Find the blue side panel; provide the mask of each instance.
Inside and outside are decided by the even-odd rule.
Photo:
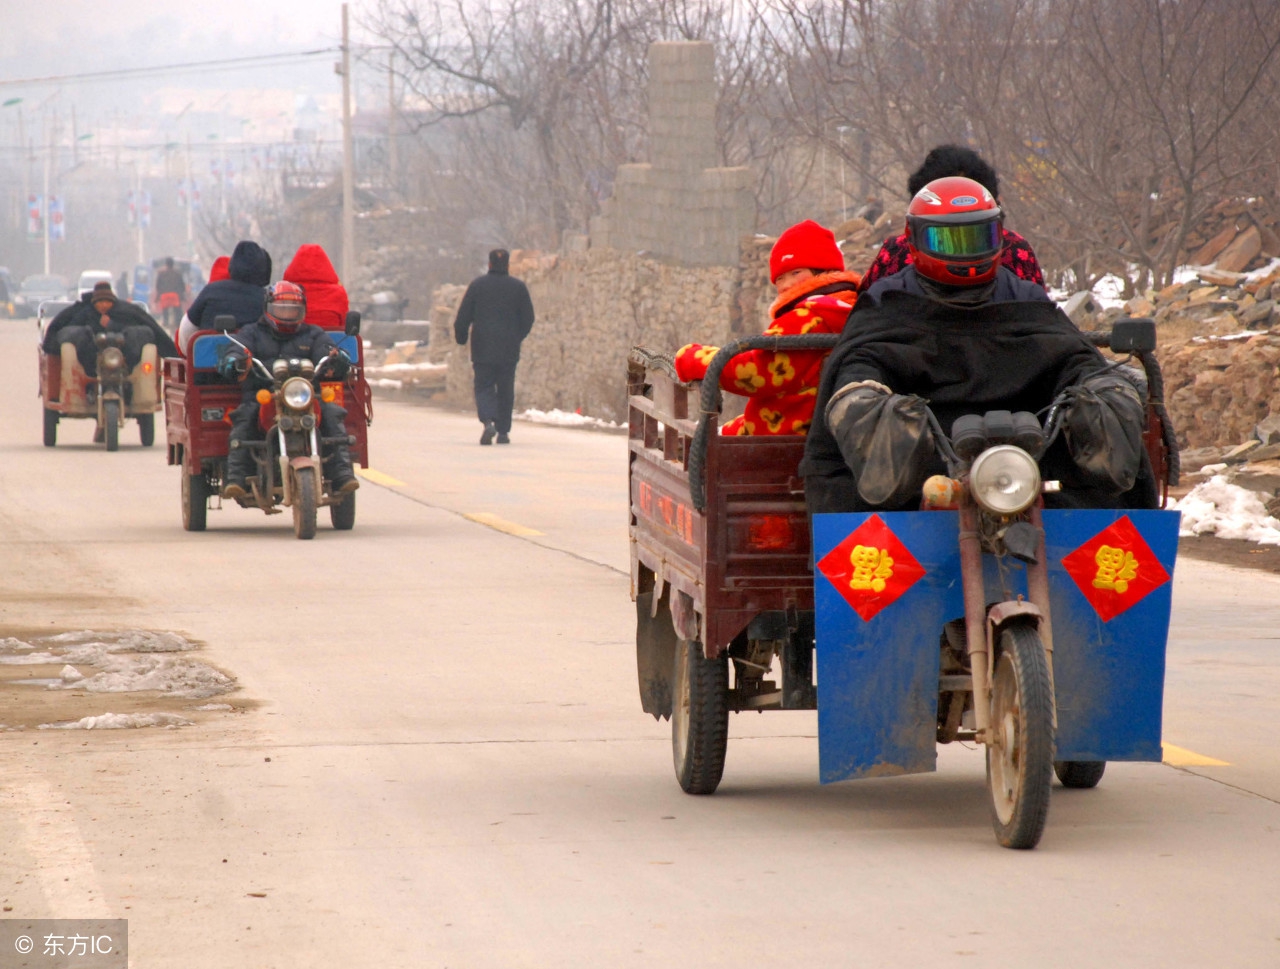
[[[225,334],[208,334],[196,338],[192,350],[191,356],[192,366],[198,369],[212,369],[216,367],[218,351],[223,346],[231,342]]]
[[[361,360],[361,353],[362,347],[361,338],[357,335],[347,335],[343,333],[332,333],[333,337],[338,348],[346,352],[352,362],[357,363]]]
[[[1053,663],[1057,704],[1057,758],[1061,760],[1157,761],[1162,757],[1161,740],[1163,684],[1179,519],[1177,511],[1054,510],[1044,512],[1048,559],[1054,647]],[[1171,579],[1148,593],[1136,605],[1104,622],[1063,566],[1063,558],[1126,514]]]
[[[820,777],[823,784],[846,779],[924,772],[935,770],[939,648],[943,622],[963,613],[963,597],[959,578],[958,515],[948,512],[883,513],[879,516],[924,569],[926,574],[891,604],[865,622],[820,570],[815,570],[815,589]],[[819,561],[871,516],[861,513],[813,516],[815,562]]]

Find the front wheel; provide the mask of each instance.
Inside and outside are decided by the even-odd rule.
[[[205,531],[207,518],[207,502],[209,495],[209,489],[207,479],[203,473],[190,474],[183,471],[181,489],[182,507],[182,518],[184,530],[191,531]]]
[[[47,447],[53,447],[56,445],[58,422],[59,424],[59,413],[55,410],[45,408],[43,412],[44,423],[43,424],[43,444]]]
[[[1107,761],[1055,761],[1053,767],[1056,775],[1065,788],[1090,789],[1096,787],[1104,775]]]
[[[140,442],[143,447],[149,447],[153,446],[155,439],[155,413],[139,414],[136,419],[139,427],[140,438]]]
[[[120,414],[120,402],[116,400],[108,400],[103,404],[104,422],[104,435],[107,452],[117,451],[119,446]]]
[[[991,799],[993,825],[998,842],[1005,847],[1024,849],[1036,847],[1047,821],[1055,744],[1053,698],[1047,658],[1037,629],[1016,625],[1002,631],[992,687],[991,714],[992,740],[987,749],[987,775]]]
[[[727,657],[723,655],[716,659],[706,659],[701,642],[680,639],[676,649],[671,720],[674,768],[680,786],[686,793],[701,795],[714,793],[722,777],[727,745],[729,685]]]
[[[317,473],[315,468],[307,467],[294,470],[294,487],[292,509],[295,535],[298,539],[309,540],[315,536],[317,525]]]
[[[338,502],[329,506],[332,527],[336,530],[350,530],[354,527],[356,516],[356,496],[355,492],[349,492]]]

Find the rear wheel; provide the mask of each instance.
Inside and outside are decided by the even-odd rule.
[[[59,420],[59,412],[45,407],[43,414],[43,442],[45,447],[52,447],[56,446],[57,431]]]
[[[1054,761],[1054,772],[1064,787],[1082,789],[1090,789],[1096,787],[1104,775],[1106,765],[1106,761]]]
[[[714,793],[723,774],[727,743],[729,685],[727,657],[723,655],[715,659],[706,659],[700,642],[680,639],[676,649],[671,723],[674,767],[678,782],[685,793],[702,795]]]
[[[113,452],[118,450],[119,442],[120,418],[120,402],[115,400],[110,400],[105,402],[103,406],[104,420],[104,436],[107,451]]]
[[[356,493],[347,493],[337,504],[330,504],[329,509],[332,525],[335,530],[350,530],[354,527],[356,516]]]
[[[204,474],[190,474],[183,471],[181,490],[182,504],[182,519],[184,529],[188,531],[202,531],[206,529],[207,515],[207,502],[209,495],[209,489],[207,479]]]
[[[154,444],[155,436],[155,413],[139,414],[137,419],[140,435],[140,442],[143,447],[150,447]]]
[[[1047,819],[1054,753],[1053,700],[1047,658],[1038,631],[1027,626],[1013,626],[1002,631],[992,687],[991,714],[992,741],[987,747],[987,771],[994,829],[1000,845],[1012,848],[1034,848],[1040,839]]]
[[[294,470],[294,489],[292,507],[295,536],[299,539],[308,540],[315,536],[317,524],[317,474],[314,468],[307,467]]]

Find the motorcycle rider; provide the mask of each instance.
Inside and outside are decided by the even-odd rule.
[[[243,327],[262,318],[265,290],[271,281],[272,263],[270,254],[255,242],[244,240],[237,244],[228,262],[228,278],[212,281],[202,289],[190,306],[179,327],[177,341],[184,356],[188,353],[191,339],[197,331],[212,329],[215,317],[225,314],[235,316],[238,325]]]
[[[156,304],[161,311],[165,330],[176,334],[182,312],[182,304],[186,297],[187,289],[185,279],[181,271],[175,268],[173,257],[165,257],[164,266],[157,274],[155,280]]]
[[[814,421],[800,468],[810,512],[918,509],[921,486],[928,475],[945,472],[925,416],[926,403],[946,434],[958,416],[998,410],[1041,412],[1066,390],[1062,433],[1040,460],[1044,478],[1060,480],[1062,492],[1046,495],[1046,506],[1151,508],[1156,506],[1156,482],[1142,443],[1146,409],[1132,381],[1100,354],[1039,286],[1001,266],[1001,211],[990,192],[970,178],[948,177],[931,181],[914,196],[907,213],[907,231],[913,264],[876,282],[860,297],[822,373]]]
[[[130,371],[140,362],[143,346],[155,343],[159,357],[176,356],[177,352],[172,339],[146,311],[136,305],[118,300],[109,282],[98,282],[82,300],[63,310],[50,322],[42,342],[42,350],[49,354],[58,354],[62,344],[70,343],[75,346],[77,358],[89,377],[97,377],[97,357],[96,334],[104,332],[123,333],[125,342],[123,348],[126,364]]]
[[[272,386],[249,362],[250,354],[268,367],[279,358],[309,359],[318,366],[328,359],[325,374],[335,380],[345,376],[350,364],[346,354],[338,349],[330,335],[320,327],[304,323],[306,312],[305,292],[297,284],[282,280],[267,289],[264,310],[260,319],[236,331],[235,338],[242,346],[230,343],[220,354],[218,369],[224,376],[234,376],[243,381],[242,403],[231,413],[230,441],[260,441],[265,437],[259,423],[259,405],[256,399],[257,390]],[[342,442],[325,448],[323,460],[325,475],[330,479],[332,493],[349,493],[360,486],[353,472],[344,423],[346,411],[336,404],[321,402],[320,434],[327,438],[340,438]],[[247,446],[232,447],[228,453],[223,497],[238,498],[248,493],[247,477],[254,471],[253,455]]]

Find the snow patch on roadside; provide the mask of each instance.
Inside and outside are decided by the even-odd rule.
[[[1257,493],[1229,483],[1224,475],[1215,475],[1207,481],[1198,485],[1181,500],[1170,500],[1169,507],[1182,512],[1180,536],[1211,535],[1227,539],[1239,539],[1265,545],[1280,545],[1280,521],[1268,514],[1264,505]]]
[[[162,727],[168,729],[194,724],[193,722],[176,714],[166,713],[151,713],[117,714],[108,712],[97,716],[87,716],[77,721],[40,724],[37,729],[60,729],[64,730],[81,729],[124,729],[150,727]]]
[[[54,685],[50,689],[74,689],[97,693],[115,693],[148,691],[164,693],[171,696],[201,699],[228,692],[236,687],[232,678],[205,664],[185,657],[149,656],[122,658],[103,655],[101,662],[91,663],[85,659],[80,662],[99,667],[101,671],[92,676]]]
[[[568,412],[557,409],[546,411],[531,408],[517,415],[517,418],[529,422],[557,426],[617,430],[620,425],[612,421],[608,421],[573,412]]]

